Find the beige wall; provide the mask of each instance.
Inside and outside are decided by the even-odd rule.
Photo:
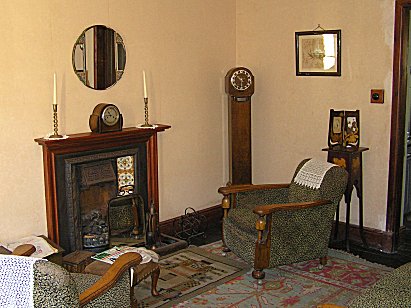
[[[361,145],[371,149],[363,154],[365,226],[385,230],[390,125],[394,10],[394,0],[330,0],[288,1],[237,0],[237,64],[249,67],[256,77],[256,93],[253,97],[253,178],[255,183],[276,182],[288,182],[297,163],[304,157],[320,157],[326,160],[326,153],[321,151],[327,144],[329,109],[360,110]],[[294,35],[295,31],[307,31],[315,29],[319,23],[324,29],[342,29],[342,77],[295,77],[295,58]],[[385,89],[385,105],[370,104],[370,92],[372,88]],[[353,197],[352,222],[358,224],[357,198]],[[345,206],[342,206],[340,217],[344,218]]]
[[[215,205],[221,200],[216,191],[226,180],[224,145],[225,132],[223,124],[225,105],[223,78],[227,70],[235,65],[235,1],[167,0],[55,1],[51,0],[25,1],[0,1],[0,31],[2,39],[0,70],[2,74],[0,82],[0,103],[1,107],[0,136],[2,141],[0,166],[1,170],[0,210],[1,224],[0,242],[31,234],[46,233],[45,206],[41,148],[33,140],[52,131],[51,110],[53,86],[53,73],[57,72],[58,84],[58,100],[60,104],[60,132],[67,134],[89,131],[88,118],[96,104],[102,102],[112,102],[118,105],[124,117],[125,127],[134,126],[144,121],[142,78],[142,70],[146,70],[150,100],[150,118],[153,122],[172,125],[171,129],[159,136],[160,211],[160,219],[164,220],[183,214],[187,205],[199,209]],[[122,36],[126,45],[127,61],[125,73],[117,85],[105,91],[94,91],[83,86],[72,71],[71,56],[73,44],[84,29],[94,24],[104,24],[118,31]]]
[[[60,131],[67,134],[88,131],[88,118],[94,106],[101,102],[112,102],[118,105],[124,117],[126,127],[136,125],[144,120],[142,97],[142,69],[147,72],[151,121],[173,126],[159,137],[160,219],[165,220],[182,214],[187,206],[201,209],[217,204],[221,198],[215,191],[227,181],[227,111],[223,80],[226,72],[236,64],[250,67],[256,77],[256,92],[253,98],[253,175],[255,183],[289,181],[291,171],[302,158],[311,156],[326,157],[321,150],[327,143],[328,117],[329,109],[361,109],[361,144],[372,149],[364,155],[365,225],[385,230],[391,99],[393,24],[393,0],[305,0],[218,0],[60,1],[46,0],[0,1],[2,47],[0,53],[1,62],[0,99],[3,118],[0,122],[1,154],[0,192],[1,242],[30,234],[46,233],[45,208],[41,149],[33,140],[51,131],[51,111],[53,71],[58,75],[58,98],[60,105]],[[105,91],[94,91],[83,86],[72,71],[71,54],[73,44],[83,29],[94,24],[104,24],[118,31],[125,41],[127,53],[126,71],[117,85]],[[342,77],[295,77],[294,32],[314,29],[319,22],[326,29],[342,29]],[[369,99],[370,88],[385,88],[385,105],[370,105]],[[353,222],[358,217],[353,209]]]

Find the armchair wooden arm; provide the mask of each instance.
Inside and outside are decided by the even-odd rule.
[[[223,194],[222,205],[224,212],[224,217],[227,217],[229,208],[236,208],[235,199],[231,200],[232,204],[230,201],[230,195],[233,194],[245,192],[274,189],[281,189],[288,188],[290,184],[261,184],[255,185],[251,184],[239,185],[231,185],[219,188],[218,191],[219,193]]]
[[[306,208],[324,205],[330,203],[331,203],[331,201],[323,200],[319,200],[310,202],[292,203],[288,203],[276,204],[266,205],[256,206],[253,210],[254,213],[263,216],[271,214],[276,211],[284,209],[293,210],[301,209],[302,208]]]
[[[129,252],[122,255],[113,263],[105,274],[93,285],[82,293],[80,295],[80,307],[82,307],[91,301],[98,297],[112,287],[116,283],[123,273],[131,268],[131,267],[136,266],[141,263],[142,259],[141,255],[137,253],[133,252]]]
[[[16,247],[12,253],[12,255],[21,256],[29,256],[35,252],[36,250],[35,246],[31,244],[24,244]]]
[[[255,185],[251,184],[239,185],[231,185],[218,188],[218,192],[224,195],[235,193],[252,191],[261,190],[273,189],[284,188],[288,188],[290,184],[288,183],[286,184],[261,184]]]

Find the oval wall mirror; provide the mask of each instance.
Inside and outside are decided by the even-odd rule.
[[[90,88],[98,90],[104,90],[114,85],[122,76],[125,68],[126,58],[126,50],[121,36],[112,29],[102,25],[94,25],[84,30],[77,40],[73,48],[72,55],[72,62],[74,71],[83,84]]]

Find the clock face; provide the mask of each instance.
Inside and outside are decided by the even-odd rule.
[[[120,117],[120,113],[118,109],[114,106],[108,106],[103,110],[102,115],[102,117],[103,123],[109,126],[112,126],[118,123]]]
[[[243,91],[247,89],[251,86],[252,82],[252,79],[250,73],[245,70],[241,69],[234,72],[231,78],[231,83],[234,88],[239,91]]]

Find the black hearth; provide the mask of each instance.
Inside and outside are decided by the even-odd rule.
[[[117,198],[121,198],[122,187],[133,185],[133,192],[141,196],[142,202],[138,205],[144,208],[138,211],[144,214],[148,210],[147,195],[147,170],[146,145],[142,143],[127,149],[114,149],[92,152],[61,155],[57,158],[57,168],[63,170],[64,176],[57,178],[57,187],[60,240],[60,246],[67,251],[72,251],[86,249],[96,251],[107,249],[110,243],[109,234],[109,223],[108,219],[109,203],[113,203]],[[119,162],[128,158],[132,172],[127,180],[123,180]],[[121,216],[122,220],[134,221],[132,211],[129,217]]]

